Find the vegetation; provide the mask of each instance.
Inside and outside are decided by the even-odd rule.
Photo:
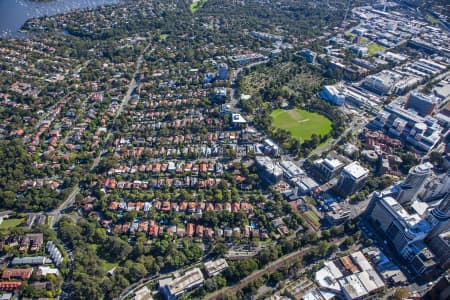
[[[314,224],[317,228],[320,227],[320,220],[316,213],[313,211],[308,211],[303,214],[308,218],[308,220]]]
[[[377,53],[381,51],[384,51],[386,48],[382,46],[377,44],[378,43],[373,43],[369,44],[367,48],[368,48],[368,55],[369,57],[373,56]]]
[[[19,226],[23,221],[23,219],[21,218],[9,218],[9,219],[2,220],[4,221],[0,224],[0,230],[8,229]]]
[[[208,0],[193,0],[189,8],[190,8],[191,13],[193,14],[197,12],[197,10],[201,8],[207,1]]]
[[[270,113],[273,120],[272,126],[286,130],[291,133],[292,136],[301,142],[311,139],[312,135],[315,134],[321,136],[327,135],[332,130],[332,122],[328,119],[320,114],[299,109],[286,110],[278,109]]]

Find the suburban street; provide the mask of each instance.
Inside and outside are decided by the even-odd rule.
[[[152,45],[149,42],[138,58],[135,71],[132,77],[132,79],[128,86],[127,92],[123,98],[118,109],[115,114],[112,124],[108,129],[108,133],[104,141],[104,147],[93,161],[88,171],[93,171],[97,167],[101,160],[103,155],[107,152],[106,147],[110,138],[112,138],[117,119],[122,113],[124,108],[128,103],[134,90],[135,90],[138,85],[138,83],[135,78],[140,72],[143,61],[144,55],[148,49]],[[80,191],[80,187],[76,186],[63,203],[48,215],[52,217],[51,222],[51,227],[55,226],[63,215],[65,215],[64,210],[70,207],[74,204],[76,197]]]

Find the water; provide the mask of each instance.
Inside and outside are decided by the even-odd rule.
[[[54,15],[68,12],[74,10],[86,8],[93,8],[101,5],[118,3],[123,0],[59,0],[41,1],[19,0],[0,0],[0,37],[11,37],[20,36],[19,30],[28,18]]]

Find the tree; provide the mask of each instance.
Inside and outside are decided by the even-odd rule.
[[[215,245],[211,252],[211,256],[212,255],[217,258],[222,257],[228,252],[228,246],[222,243],[219,243]]]
[[[143,264],[139,263],[133,263],[129,271],[129,277],[132,282],[134,282],[142,278],[147,274],[147,270]]]
[[[271,274],[270,275],[270,281],[275,285],[282,281],[283,279],[283,274],[281,272],[277,271],[276,271]]]
[[[110,260],[115,261],[125,260],[131,252],[132,248],[128,243],[117,237],[108,237],[103,247],[102,248],[102,253],[104,253],[106,257],[108,257]]]
[[[353,237],[350,236],[346,238],[344,242],[346,246],[347,247],[351,247],[354,243],[354,241]]]
[[[436,151],[432,151],[429,156],[430,158],[430,162],[437,166],[442,166],[443,162],[444,164],[444,158],[443,160],[442,154]]]

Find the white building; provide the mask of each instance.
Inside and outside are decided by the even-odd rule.
[[[205,262],[204,266],[206,271],[210,277],[215,276],[219,274],[228,268],[228,265],[225,259],[216,259],[218,260]]]
[[[203,284],[204,280],[203,274],[199,268],[195,268],[186,272],[183,276],[177,277],[173,279],[160,281],[159,286],[160,290],[164,295],[167,300],[172,300],[176,299],[188,291],[193,289]]]

